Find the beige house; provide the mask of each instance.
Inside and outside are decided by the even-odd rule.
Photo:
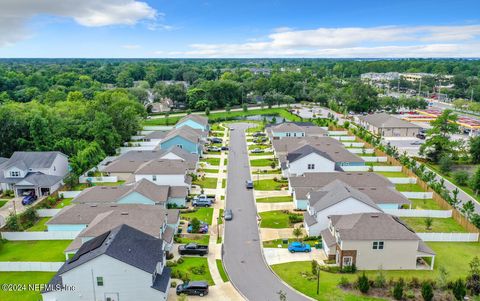
[[[384,137],[414,137],[418,134],[421,129],[421,127],[410,122],[397,118],[386,113],[378,113],[369,115],[357,117],[357,122],[363,127],[369,131],[377,135],[380,135]]]
[[[359,270],[375,270],[379,269],[392,270],[402,270],[433,269],[435,254],[417,235],[396,217],[383,213],[377,212],[375,213],[362,213],[343,215],[333,215],[329,217],[330,221],[329,227],[321,232],[324,250],[330,259],[335,259],[338,266],[343,267],[355,264]],[[429,264],[425,258],[430,258]]]

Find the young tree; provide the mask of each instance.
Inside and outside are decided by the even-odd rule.
[[[358,277],[357,282],[358,287],[360,291],[361,292],[365,294],[368,293],[368,292],[370,288],[369,280],[367,276],[366,277],[365,273],[364,271],[362,275]]]
[[[293,230],[293,234],[297,241],[302,235],[303,235],[303,233],[301,229],[302,228],[296,227]]]
[[[474,191],[476,195],[478,195],[480,191],[480,166],[475,172],[470,181],[470,185],[473,190]]]
[[[467,219],[471,220],[470,219],[475,210],[475,208],[474,204],[470,199],[469,201],[463,204],[461,209],[460,210],[467,218]]]
[[[191,223],[190,223],[192,227],[192,233],[197,233],[199,232],[201,223],[200,222],[198,219],[199,218],[194,217],[191,221]]]
[[[423,282],[421,290],[422,298],[423,296],[424,301],[432,301],[434,296],[433,289],[431,283],[427,281],[426,281],[424,282]]]
[[[470,272],[467,278],[467,287],[470,291],[472,295],[476,296],[480,295],[480,259],[476,256],[475,256],[470,263]]]
[[[450,155],[445,154],[443,155],[442,155],[439,161],[439,167],[441,172],[445,174],[448,174],[452,169],[453,163],[454,163]]]
[[[248,107],[247,104],[243,104],[242,107],[243,112],[246,113],[248,111]]]
[[[403,278],[400,278],[399,281],[396,282],[394,286],[393,293],[394,298],[397,300],[402,300],[403,298],[404,292],[403,294],[405,284]]]
[[[438,116],[436,120],[431,123],[432,127],[428,132],[428,138],[424,144],[420,148],[420,154],[425,155],[432,161],[438,163],[441,157],[445,155],[450,155],[454,153],[457,142],[451,139],[451,135],[459,132],[459,127],[457,123],[457,115],[450,110],[444,110],[442,114]]]
[[[466,289],[465,282],[460,278],[454,282],[453,285],[452,290],[453,294],[455,297],[455,299],[460,301],[463,300],[466,295]]]
[[[433,219],[430,217],[426,217],[424,220],[425,225],[426,229],[427,230],[431,230],[432,225],[433,223]]]
[[[205,115],[208,116],[210,115],[210,109],[211,108],[207,107],[205,109]]]

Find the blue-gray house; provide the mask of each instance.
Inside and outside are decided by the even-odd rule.
[[[186,126],[188,126],[194,129],[197,129],[208,132],[210,129],[208,122],[208,118],[203,116],[192,114],[190,114],[183,117],[179,120],[175,126],[175,128],[180,128]]]

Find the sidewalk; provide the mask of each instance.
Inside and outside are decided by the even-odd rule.
[[[257,211],[260,212],[270,211],[283,210],[293,210],[294,208],[294,203],[292,202],[288,202],[268,203],[257,203],[259,202],[256,203],[257,207]]]

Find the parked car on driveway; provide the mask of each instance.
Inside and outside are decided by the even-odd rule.
[[[246,189],[252,189],[254,188],[253,181],[249,180],[247,180],[246,183]]]
[[[229,150],[229,147],[227,146],[223,146],[222,145],[221,150],[226,151],[224,150]]]
[[[37,197],[32,191],[29,195],[25,196],[22,200],[22,205],[30,205],[37,200]]]
[[[208,147],[207,150],[209,152],[220,152],[221,150],[221,148],[219,147]]]
[[[210,141],[213,143],[222,143],[223,140],[221,138],[213,137],[215,138],[211,138]]]
[[[179,245],[178,248],[178,253],[181,255],[198,255],[202,256],[207,255],[209,251],[208,246],[209,245],[201,245],[194,243],[189,243],[185,245]]]
[[[311,246],[308,244],[307,244],[300,242],[293,242],[288,245],[288,249],[291,253],[300,252],[307,252],[307,253],[311,251]]]
[[[233,218],[233,213],[231,209],[226,209],[224,213],[224,218],[226,221],[234,219]]]
[[[418,138],[423,140],[426,139],[426,135],[421,133],[419,133],[415,136]]]
[[[203,234],[208,233],[208,224],[203,222],[201,222],[198,232],[193,232],[193,228],[191,224],[188,225],[187,229],[187,233],[198,233]]]
[[[197,295],[201,297],[202,297],[208,294],[209,290],[209,286],[207,281],[191,281],[180,284],[176,287],[176,294],[179,295],[183,294],[190,295]]]
[[[267,135],[263,132],[256,132],[251,136],[256,137],[260,137],[265,136]]]
[[[265,151],[262,149],[257,148],[255,149],[254,149],[250,152],[253,153],[262,153]]]
[[[192,205],[195,207],[209,207],[212,205],[213,199],[214,198],[210,198],[205,195],[198,195],[200,196],[195,196],[192,202]]]

